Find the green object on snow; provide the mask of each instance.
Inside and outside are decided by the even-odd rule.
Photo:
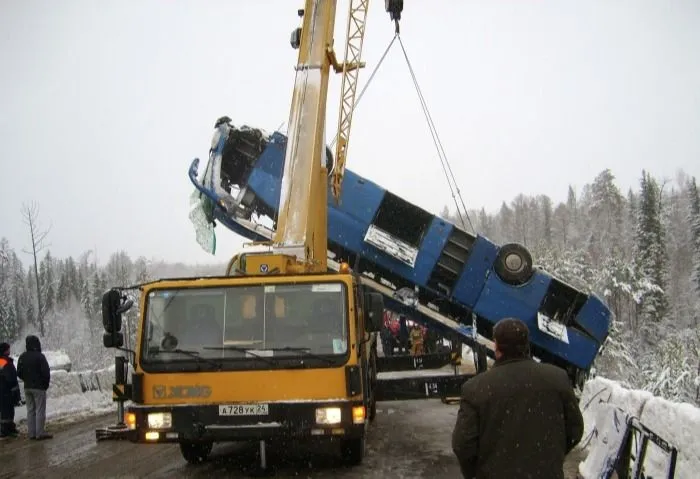
[[[214,206],[211,200],[196,189],[195,189],[190,198],[190,208],[189,218],[193,224],[195,229],[197,243],[207,252],[214,255],[216,251],[216,236],[214,228],[213,210]]]

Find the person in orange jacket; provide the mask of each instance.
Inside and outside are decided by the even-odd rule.
[[[10,355],[10,345],[7,343],[0,343],[0,439],[4,439],[10,437],[17,437],[18,433],[14,420],[15,416],[15,407],[21,404],[21,397],[16,369],[13,360]]]
[[[424,354],[423,343],[424,345],[423,331],[418,325],[414,325],[410,332],[411,350],[411,356],[418,356]]]

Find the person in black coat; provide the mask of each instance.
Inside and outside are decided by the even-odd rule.
[[[582,415],[566,371],[558,366],[535,362],[530,355],[528,326],[519,319],[509,318],[497,322],[493,332],[495,342],[496,360],[493,368],[466,381],[462,388],[460,407],[452,438],[453,450],[459,462],[464,478],[490,479],[495,478],[565,479],[563,468],[565,457],[581,439],[584,425]]]
[[[15,415],[15,407],[19,405],[21,401],[16,369],[13,360],[10,356],[10,345],[7,343],[0,343],[0,438],[15,437],[19,434],[14,421]]]
[[[18,359],[17,372],[18,377],[24,382],[25,397],[27,410],[27,423],[29,439],[37,440],[48,439],[53,436],[44,431],[46,415],[46,394],[50,384],[50,370],[48,362],[45,356],[41,351],[41,344],[38,336],[30,335],[26,337],[26,351],[22,353]]]

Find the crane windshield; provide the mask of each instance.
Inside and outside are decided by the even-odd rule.
[[[289,367],[289,360],[335,364],[334,358],[344,358],[348,352],[347,290],[344,284],[340,282],[265,285],[167,289],[158,289],[150,292],[147,299],[141,353],[141,364],[188,363],[207,368],[219,365],[219,369],[235,369],[243,363],[262,362],[265,368],[283,363]]]

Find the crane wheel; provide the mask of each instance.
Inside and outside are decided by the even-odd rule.
[[[191,464],[201,464],[207,459],[213,447],[212,443],[181,442],[180,445],[181,454],[186,461]]]
[[[370,363],[370,392],[368,418],[370,422],[374,421],[376,416],[377,408],[376,393],[377,381],[377,364],[376,360],[377,356],[376,349],[373,349],[371,356]]]
[[[342,442],[341,451],[342,458],[344,463],[349,466],[355,466],[359,465],[363,462],[365,451],[365,436],[357,438],[347,439]]]

